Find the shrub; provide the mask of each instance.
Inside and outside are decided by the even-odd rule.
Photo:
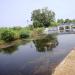
[[[31,33],[31,37],[34,37],[41,36],[43,33],[44,28],[35,28]]]
[[[29,33],[23,32],[20,33],[20,38],[28,38],[29,37]]]
[[[38,35],[42,34],[43,30],[43,28],[37,28],[36,30],[37,34],[40,34]]]
[[[14,32],[13,32],[10,30],[6,30],[2,32],[1,35],[1,39],[5,41],[5,42],[9,42],[14,40],[15,39],[14,36]]]

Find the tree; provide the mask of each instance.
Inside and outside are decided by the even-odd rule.
[[[59,19],[58,18],[57,23],[61,24],[65,22],[64,21],[63,19]]]
[[[75,23],[75,19],[73,19],[72,22]]]
[[[51,25],[54,26],[58,26],[60,24],[56,22],[51,22]]]
[[[47,9],[49,8],[45,8],[43,9],[38,9],[33,11],[32,13],[32,17],[31,18],[33,22],[33,26],[36,27],[47,27],[51,25],[52,24],[50,23],[55,21],[55,13],[53,11],[49,10]]]
[[[69,19],[65,19],[65,22],[63,23],[70,23],[73,22]]]

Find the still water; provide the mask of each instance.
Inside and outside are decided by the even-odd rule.
[[[16,45],[8,48],[2,49],[0,49],[0,75],[51,75],[54,70],[54,69],[64,58],[71,50],[71,49],[75,47],[75,34],[65,34],[61,35],[47,35],[46,37],[35,40],[33,40],[28,42],[22,41],[24,42],[19,45]]]

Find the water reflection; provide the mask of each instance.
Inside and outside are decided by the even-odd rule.
[[[0,52],[3,52],[5,54],[11,54],[18,50],[18,48],[20,45],[24,45],[30,41],[28,40],[22,40],[15,43],[15,44],[9,47],[1,49],[0,48]],[[11,45],[11,43],[9,44]]]
[[[34,43],[36,47],[38,52],[43,52],[51,50],[57,46],[58,45],[58,41],[56,36],[54,35],[47,35],[45,38],[41,39],[33,40]]]
[[[20,42],[18,40],[18,44],[17,42],[16,45],[13,46],[5,49],[0,50],[1,51],[0,56],[0,75],[51,75],[55,68],[63,59],[70,51],[74,46],[75,48],[75,34],[66,34],[68,35],[64,34],[66,35],[49,35],[40,39],[39,39],[29,42],[27,41],[26,43],[26,40],[24,40]],[[52,50],[54,51],[51,51]],[[48,52],[45,52],[46,51]]]
[[[6,54],[11,54],[15,52],[17,49],[18,51],[17,47],[18,49],[18,45],[13,45],[13,46],[1,49],[0,48],[0,52],[2,52]]]

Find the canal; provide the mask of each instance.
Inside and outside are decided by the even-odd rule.
[[[63,34],[59,35],[54,34],[50,35],[47,35],[46,37],[30,41],[26,42],[27,41],[22,41],[24,42],[18,45],[14,45],[14,46],[8,48],[0,49],[0,75],[52,75],[52,73],[57,65],[61,62],[72,49],[73,48],[75,47],[75,34]]]

